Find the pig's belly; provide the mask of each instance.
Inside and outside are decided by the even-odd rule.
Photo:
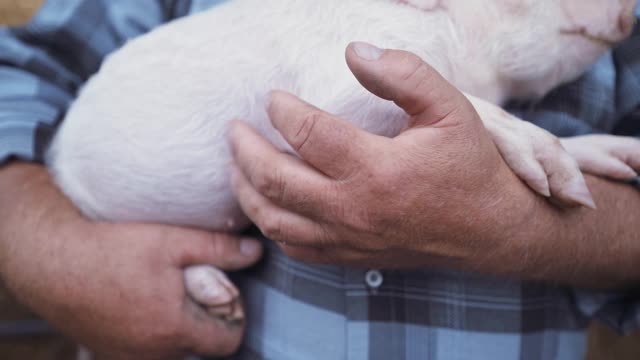
[[[313,41],[313,51],[292,50],[285,42],[277,49],[278,41],[257,41],[252,32],[221,33],[209,47],[183,41],[186,34],[197,33],[198,25],[206,26],[215,22],[204,16],[194,16],[150,33],[131,42],[106,60],[99,73],[88,82],[70,109],[49,150],[46,161],[60,188],[87,216],[102,220],[164,223],[223,231],[239,230],[248,223],[232,192],[226,168],[230,158],[225,134],[230,120],[241,119],[249,122],[280,150],[291,150],[271,125],[265,110],[266,93],[273,89],[286,90],[373,133],[390,136],[399,132],[406,122],[406,115],[391,103],[372,96],[359,85],[344,63],[344,42]]]
[[[294,90],[298,85],[283,77],[264,82],[261,88],[253,90],[248,97],[246,88],[241,96],[234,88],[244,88],[246,84],[227,88],[228,97],[188,101],[197,97],[178,93],[163,93],[157,90],[157,84],[144,85],[144,80],[140,79],[136,91],[125,91],[119,78],[106,72],[91,80],[69,112],[48,154],[49,166],[60,188],[87,216],[96,219],[120,222],[149,222],[191,226],[221,231],[236,231],[249,224],[231,190],[227,165],[231,159],[225,134],[230,121],[239,118],[246,120],[279,149],[287,151],[291,149],[272,126],[265,110],[265,95],[269,87]],[[379,134],[388,135],[395,132],[406,122],[405,117],[392,103],[372,98],[354,83],[354,90],[341,90],[342,94],[347,96],[324,102],[324,106],[361,126]],[[135,92],[154,96],[139,96],[135,101]]]
[[[225,135],[229,122],[235,118],[244,118],[271,139],[276,137],[264,111],[247,114],[226,101],[221,101],[215,111],[201,111],[202,104],[186,104],[179,100],[173,112],[165,106],[155,107],[156,99],[141,99],[144,104],[133,107],[113,95],[117,81],[110,81],[107,74],[89,85],[70,110],[48,154],[49,167],[62,191],[88,216],[95,219],[120,222],[148,222],[200,227],[220,231],[239,230],[248,223],[232,193],[228,176],[227,165],[231,159]],[[256,109],[264,107],[264,102],[254,104]],[[281,150],[285,146],[275,141]],[[147,91],[154,92],[152,85]],[[177,97],[189,95],[174,94]]]

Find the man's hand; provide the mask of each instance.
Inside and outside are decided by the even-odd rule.
[[[640,281],[640,244],[637,240],[640,233],[640,193],[628,186],[587,177],[587,182],[598,205],[597,211],[579,208],[565,209],[554,206],[533,192],[518,179],[501,158],[471,104],[433,69],[416,56],[407,52],[375,49],[361,43],[347,48],[347,62],[361,84],[374,94],[393,101],[410,116],[410,126],[394,139],[371,135],[286,93],[274,93],[268,110],[273,124],[302,159],[278,151],[246,124],[236,122],[229,133],[235,161],[232,166],[234,190],[244,210],[265,235],[280,243],[287,254],[295,258],[308,261],[387,268],[437,266],[587,286],[614,287]]]
[[[499,246],[489,231],[491,226],[515,227],[526,218],[499,216],[495,210],[513,206],[531,207],[531,201],[517,205],[512,201],[512,192],[524,190],[502,159],[474,109],[466,98],[420,58],[408,52],[387,50],[383,52],[357,43],[347,49],[347,63],[362,85],[376,95],[395,102],[410,116],[410,127],[393,140],[369,134],[286,93],[274,92],[268,110],[273,124],[305,162],[276,150],[250,127],[239,122],[233,126],[230,135],[237,170],[233,177],[235,190],[244,211],[268,237],[281,242],[288,255],[305,260],[382,267],[413,267],[444,260],[448,264],[473,259],[483,262],[482,250]],[[468,234],[475,234],[479,241],[470,244]],[[368,54],[368,59],[357,55]]]
[[[94,350],[111,358],[153,359],[178,358],[190,353],[224,355],[233,352],[241,341],[244,323],[229,325],[213,318],[186,296],[182,269],[190,265],[209,264],[230,270],[247,267],[261,256],[260,244],[250,239],[239,240],[228,236],[166,226],[137,224],[123,225],[96,223],[85,220],[66,198],[56,189],[47,173],[41,166],[14,164],[0,169],[0,271],[4,281],[17,298],[62,331]]]

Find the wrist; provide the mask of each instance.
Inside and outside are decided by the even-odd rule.
[[[491,225],[486,237],[492,247],[487,247],[473,264],[472,270],[497,275],[513,276],[521,279],[595,287],[611,287],[626,286],[640,278],[636,261],[640,256],[640,247],[636,243],[637,236],[627,237],[628,233],[637,234],[636,209],[640,207],[640,195],[633,189],[624,185],[597,178],[585,176],[598,205],[598,211],[581,207],[561,208],[529,190],[525,185],[509,187],[510,191],[502,192],[504,199],[488,221]]]
[[[471,270],[497,275],[516,276],[527,274],[535,265],[544,251],[547,239],[544,234],[555,227],[556,218],[554,213],[558,211],[551,203],[544,198],[536,194],[505,166],[495,173],[492,190],[486,193],[485,197],[477,202],[478,206],[474,211],[482,221],[478,221],[478,226],[467,234],[475,238],[467,240],[477,242],[477,254],[470,260]]]

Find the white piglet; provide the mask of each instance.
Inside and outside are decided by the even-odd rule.
[[[230,157],[225,134],[229,122],[237,117],[246,120],[283,151],[293,151],[271,125],[265,110],[265,100],[270,89],[286,90],[373,133],[391,137],[397,135],[409,119],[398,107],[365,91],[350,72],[343,58],[346,45],[355,40],[366,41],[381,47],[408,50],[423,58],[470,98],[509,165],[533,190],[567,204],[594,205],[577,164],[552,135],[530,124],[511,118],[497,106],[509,99],[532,99],[541,97],[555,87],[578,77],[614,44],[626,38],[634,25],[634,0],[233,0],[210,10],[171,22],[130,42],[106,59],[99,72],[89,80],[73,103],[48,152],[48,164],[59,186],[87,216],[97,220],[157,222],[204,228],[216,231],[239,231],[249,224],[233,195],[226,170]],[[186,269],[185,278],[190,295],[213,313],[230,320],[243,317],[237,306],[238,292],[222,273],[210,265]],[[632,176],[634,171],[618,172],[608,169],[623,166],[631,148],[639,149],[635,142],[613,155],[605,149],[616,142],[607,137],[599,142],[602,164],[594,171],[614,177]]]

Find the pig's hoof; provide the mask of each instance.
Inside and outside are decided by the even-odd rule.
[[[628,180],[638,177],[638,171],[640,171],[640,141],[634,138],[608,135],[589,135],[562,139],[561,141],[566,150],[576,159],[582,171],[599,176],[619,180]]]
[[[576,160],[565,150],[559,140],[547,131],[532,124],[522,121],[503,112],[499,115],[501,119],[491,119],[485,122],[487,114],[479,113],[505,161],[517,175],[535,191],[544,196],[549,197],[556,203],[567,206],[583,206],[595,209],[595,203]]]
[[[227,321],[239,321],[243,319],[244,315],[239,299],[239,292],[223,272],[212,266],[202,265],[200,266],[192,266],[185,269],[184,275],[187,292],[191,298],[201,305],[206,308],[209,313]]]
[[[210,315],[220,318],[229,323],[240,322],[244,320],[245,316],[240,300],[236,298],[236,300],[224,305],[222,305],[215,307],[209,307],[207,310]]]

